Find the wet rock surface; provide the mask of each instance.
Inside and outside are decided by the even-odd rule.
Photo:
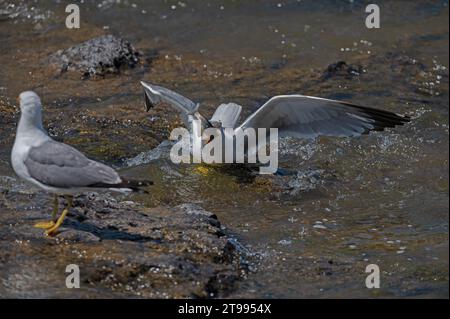
[[[384,5],[397,15],[385,18],[396,25],[395,30],[386,26],[376,32],[363,28],[360,20],[323,19],[322,14],[335,15],[339,8],[307,9],[313,2],[295,1],[287,10],[245,2],[248,12],[264,12],[241,19],[242,7],[226,3],[223,9],[189,1],[186,9],[169,10],[167,2],[140,2],[135,9],[129,4],[112,2],[98,9],[94,2],[84,3],[83,27],[76,31],[64,28],[65,12],[56,12],[52,3],[35,5],[34,13],[53,11],[51,20],[28,19],[28,10],[16,17],[0,18],[0,65],[0,186],[5,196],[0,198],[1,244],[0,262],[1,296],[114,297],[158,296],[229,296],[233,298],[304,298],[448,297],[448,27],[448,4],[425,1],[412,4],[388,0]],[[200,110],[209,118],[218,104],[232,102],[243,105],[242,120],[275,94],[302,94],[341,100],[409,115],[414,120],[408,125],[353,139],[321,138],[316,141],[281,141],[279,166],[289,174],[264,177],[241,170],[230,171],[217,167],[173,164],[167,156],[170,145],[161,144],[175,127],[183,126],[176,112],[162,104],[145,113],[140,80],[168,87],[202,104]],[[47,239],[31,224],[49,217],[51,200],[46,194],[30,192],[13,174],[9,161],[18,115],[16,95],[31,88],[43,98],[45,127],[55,139],[73,145],[90,157],[120,169],[126,176],[156,181],[147,196],[79,198],[57,239]],[[58,51],[100,36],[109,31],[129,39],[143,54],[134,70],[122,65],[119,74],[83,81],[78,71],[58,73],[48,65],[49,56]],[[187,256],[187,251],[207,244],[228,251],[247,251],[228,235],[229,228],[258,261],[250,264],[252,271],[236,279],[235,255],[208,250]],[[65,289],[65,265],[79,263],[83,282],[81,290]],[[380,265],[382,289],[370,290],[365,287],[365,267],[370,263]],[[191,203],[199,203],[219,219],[204,217]],[[175,265],[180,259],[184,270],[171,273],[162,264]],[[342,5],[351,16],[355,16],[350,1]],[[411,24],[396,24],[404,17],[413,17]],[[180,239],[175,229],[185,233],[188,240]],[[299,15],[302,22],[314,18],[299,30]]]
[[[339,61],[337,62],[329,65],[325,71],[322,75],[322,80],[326,80],[333,77],[340,77],[351,78],[357,76],[359,76],[363,71],[363,67],[360,65],[354,65],[348,64],[344,61]]]
[[[49,219],[50,203],[44,193],[24,194],[2,189],[0,205],[0,248],[3,252],[0,256],[0,296],[5,297],[94,297],[207,298],[226,296],[235,289],[236,282],[242,278],[247,268],[237,247],[223,231],[216,216],[196,205],[188,204],[172,208],[159,207],[150,209],[126,198],[118,199],[106,194],[91,193],[76,197],[72,208],[58,235],[53,238],[44,237],[42,230],[31,227],[36,221]],[[80,267],[80,289],[65,289],[66,267],[70,263]]]
[[[103,76],[107,74],[117,74],[122,66],[134,67],[139,61],[140,57],[140,53],[132,46],[130,42],[112,35],[104,35],[84,42],[64,50],[60,50],[50,57],[50,62],[63,72],[70,70],[76,70],[81,72],[85,77],[96,76]]]

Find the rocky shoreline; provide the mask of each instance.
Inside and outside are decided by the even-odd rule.
[[[55,238],[45,237],[40,229],[33,228],[34,222],[50,218],[47,194],[40,192],[30,194],[2,188],[0,192],[0,210],[0,250],[0,271],[3,283],[0,288],[0,295],[4,298],[17,297],[34,298],[59,297],[74,298],[82,296],[95,298],[112,297],[179,298],[204,298],[225,297],[235,289],[238,281],[244,277],[248,270],[245,253],[221,227],[220,222],[215,215],[195,205],[187,204],[171,208],[160,207],[148,208],[126,198],[119,198],[106,194],[91,193],[78,196],[60,232]],[[80,270],[80,289],[67,289],[65,285],[66,276],[65,269],[68,264],[77,264]],[[105,291],[110,291],[109,295],[105,297]]]

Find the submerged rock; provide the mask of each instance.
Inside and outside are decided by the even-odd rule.
[[[247,268],[241,257],[242,250],[221,229],[216,216],[197,206],[185,205],[173,208],[148,208],[127,199],[121,201],[106,194],[93,193],[76,197],[72,208],[59,233],[55,238],[44,237],[42,230],[31,227],[37,220],[49,219],[49,214],[43,211],[43,207],[50,210],[48,198],[44,193],[37,193],[31,196],[14,192],[1,192],[0,197],[0,226],[0,295],[4,297],[92,297],[205,298],[225,296],[234,290],[238,281]],[[66,266],[70,264],[77,264],[80,270],[80,289],[66,289]]]
[[[359,76],[363,71],[363,69],[361,65],[350,65],[343,61],[339,61],[337,62],[329,65],[325,71],[322,75],[321,79],[326,80],[330,78],[338,76],[339,77],[351,78],[355,76]]]
[[[65,50],[59,50],[50,57],[50,62],[55,65],[63,72],[69,70],[74,70],[81,71],[85,77],[98,75],[103,76],[109,73],[117,74],[122,66],[134,67],[139,62],[140,54],[128,41],[111,35],[106,35],[92,39],[71,47]]]

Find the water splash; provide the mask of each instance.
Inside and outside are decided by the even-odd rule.
[[[155,148],[151,150],[139,154],[135,157],[130,159],[126,159],[124,162],[124,166],[128,167],[142,165],[161,159],[170,159],[170,150],[173,145],[172,141],[166,140],[161,143]]]

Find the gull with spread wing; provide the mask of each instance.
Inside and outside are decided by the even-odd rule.
[[[145,103],[147,111],[154,106],[160,103],[165,103],[178,110],[185,125],[192,131],[195,120],[199,120],[203,129],[213,127],[221,130],[222,134],[226,133],[223,128],[243,129],[252,128],[256,129],[261,128],[277,128],[280,137],[311,138],[322,136],[350,137],[365,134],[371,131],[381,131],[386,128],[404,124],[409,122],[409,118],[395,113],[368,107],[360,106],[345,102],[316,97],[300,95],[281,95],[272,97],[251,115],[241,124],[237,124],[242,109],[240,105],[234,103],[220,104],[211,119],[207,119],[199,113],[199,105],[187,98],[166,88],[141,81],[145,94]]]

